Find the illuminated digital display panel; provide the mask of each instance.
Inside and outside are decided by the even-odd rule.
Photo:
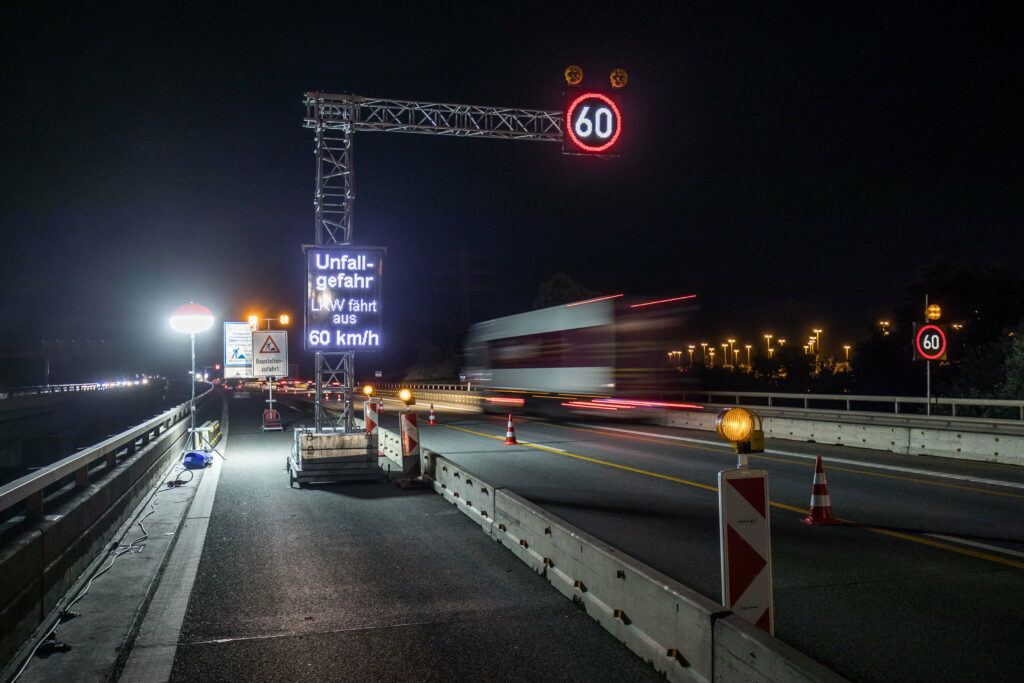
[[[564,133],[563,152],[571,154],[582,154],[607,156],[617,154],[623,127],[621,108],[615,96],[607,93],[590,90],[573,90],[567,94],[564,122]]]
[[[379,247],[334,247],[306,246],[305,250],[307,265],[307,288],[304,321],[304,349],[322,351],[376,350],[381,348],[382,280],[382,263],[385,250]]]

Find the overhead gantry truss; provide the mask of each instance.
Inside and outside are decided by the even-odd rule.
[[[352,212],[355,195],[353,179],[352,134],[357,131],[399,132],[461,137],[563,142],[563,112],[504,107],[449,104],[377,98],[343,94],[306,93],[304,126],[314,130],[317,162],[317,180],[315,200],[316,226],[316,244],[352,244]]]
[[[561,142],[563,113],[559,111],[534,110],[518,108],[436,103],[376,98],[353,95],[331,95],[319,93],[307,93],[305,97],[306,111],[305,126],[311,128],[322,126],[327,129],[336,130],[386,131],[446,135],[460,137],[476,137]]]
[[[316,162],[315,217],[315,245],[351,245],[353,237],[353,206],[355,197],[352,138],[356,131],[400,132],[461,137],[556,142],[563,142],[563,112],[503,107],[449,104],[376,98],[345,94],[313,93],[304,95],[305,111],[304,127],[314,129]],[[317,395],[315,413],[317,432],[321,431],[321,422],[325,421],[349,431],[353,428],[352,398],[354,375],[354,352],[348,350],[336,364],[321,356],[340,354],[317,354],[316,365]],[[344,410],[334,420],[321,408],[320,386],[334,381],[344,388]]]

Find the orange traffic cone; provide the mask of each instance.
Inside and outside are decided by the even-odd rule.
[[[433,404],[431,402],[430,406],[430,410],[429,414],[428,425],[436,425],[437,423],[435,417],[435,413]]]
[[[518,445],[516,437],[515,431],[512,420],[512,416],[513,415],[509,414],[508,421],[506,439],[503,445]]]
[[[842,524],[834,517],[833,513],[821,456],[817,456],[814,480],[812,488],[810,515],[799,521],[809,525],[821,525]]]

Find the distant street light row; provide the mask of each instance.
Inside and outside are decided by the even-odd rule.
[[[741,358],[741,349],[736,347],[737,338],[729,338],[719,344],[722,352],[718,353],[714,345],[707,342],[691,343],[687,345],[688,362],[690,366],[700,364],[713,367],[717,364],[720,367],[742,367]],[[821,340],[824,330],[820,328],[813,328],[806,344],[803,345],[804,353],[815,357],[816,364],[821,363],[823,350]],[[786,345],[787,339],[777,337],[772,333],[764,333],[765,351],[770,359],[774,356],[774,352]],[[683,367],[682,350],[668,351],[669,363],[676,367]],[[746,368],[752,367],[752,352],[755,344],[744,343],[743,347],[746,351]],[[852,344],[843,344],[844,360],[849,363]],[[699,358],[694,356],[699,345],[700,349]],[[777,345],[772,344],[773,338]]]

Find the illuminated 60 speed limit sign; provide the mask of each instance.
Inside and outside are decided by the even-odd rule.
[[[919,358],[927,360],[936,360],[943,359],[946,354],[947,341],[945,332],[940,326],[933,324],[927,324],[917,329],[915,335],[915,350]]]
[[[570,99],[565,111],[565,141],[564,150],[568,152],[592,154],[612,154],[622,132],[622,119],[620,109],[613,98],[605,94],[597,92],[584,92]]]

